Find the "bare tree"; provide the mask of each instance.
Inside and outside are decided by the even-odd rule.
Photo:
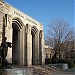
[[[73,41],[74,39],[74,31],[72,26],[63,19],[62,18],[58,18],[56,19],[51,21],[49,25],[48,26],[48,32],[46,40],[46,44],[51,45],[49,46],[53,46],[55,51],[57,50],[59,53],[59,55],[65,50],[66,50],[64,46],[65,44],[64,43],[69,41]],[[59,56],[59,57],[60,57],[61,56]]]

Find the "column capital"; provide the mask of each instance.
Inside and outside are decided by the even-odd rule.
[[[32,32],[31,31],[31,26],[28,24],[26,24],[26,33]]]

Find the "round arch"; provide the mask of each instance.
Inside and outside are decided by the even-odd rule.
[[[31,29],[32,41],[32,65],[37,65],[38,63],[38,28],[37,30],[36,26],[32,26]]]
[[[22,37],[23,39],[22,33],[21,35],[21,31],[24,25],[23,22],[18,18],[16,17],[12,19],[12,63],[16,65],[20,65],[21,60],[20,59],[21,57],[20,56],[22,51],[21,50],[21,44],[23,43],[21,39]]]
[[[20,19],[16,17],[12,19],[12,23],[15,23],[17,28],[19,29],[17,30],[23,29],[21,28],[25,25],[24,24],[21,19]],[[13,26],[13,25],[12,24],[12,26]]]
[[[34,37],[38,32],[38,30],[36,26],[32,26],[31,29],[31,33]]]

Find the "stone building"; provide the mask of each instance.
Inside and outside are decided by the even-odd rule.
[[[45,58],[52,58],[52,57],[54,54],[53,47],[51,47],[47,45],[45,45]]]
[[[15,8],[7,3],[2,1],[0,1],[0,44],[2,40],[3,22],[5,25],[5,36],[7,37],[7,41],[10,42],[12,42],[12,48],[8,48],[8,52],[7,59],[8,61],[13,63],[14,65],[25,66],[25,65],[28,66],[36,65],[40,64],[44,64],[45,59],[44,52],[44,36],[43,25],[31,17]],[[3,18],[4,16],[4,20]]]

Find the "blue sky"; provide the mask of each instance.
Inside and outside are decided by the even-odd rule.
[[[75,8],[74,3],[75,0],[3,0],[6,2],[10,4],[20,10],[32,17],[43,24],[44,28],[44,31],[46,35],[46,30],[48,25],[50,21],[56,18],[61,17],[62,18],[69,23],[69,24],[74,26],[74,19],[75,15],[74,14],[75,11],[74,8],[75,10],[74,6]]]

